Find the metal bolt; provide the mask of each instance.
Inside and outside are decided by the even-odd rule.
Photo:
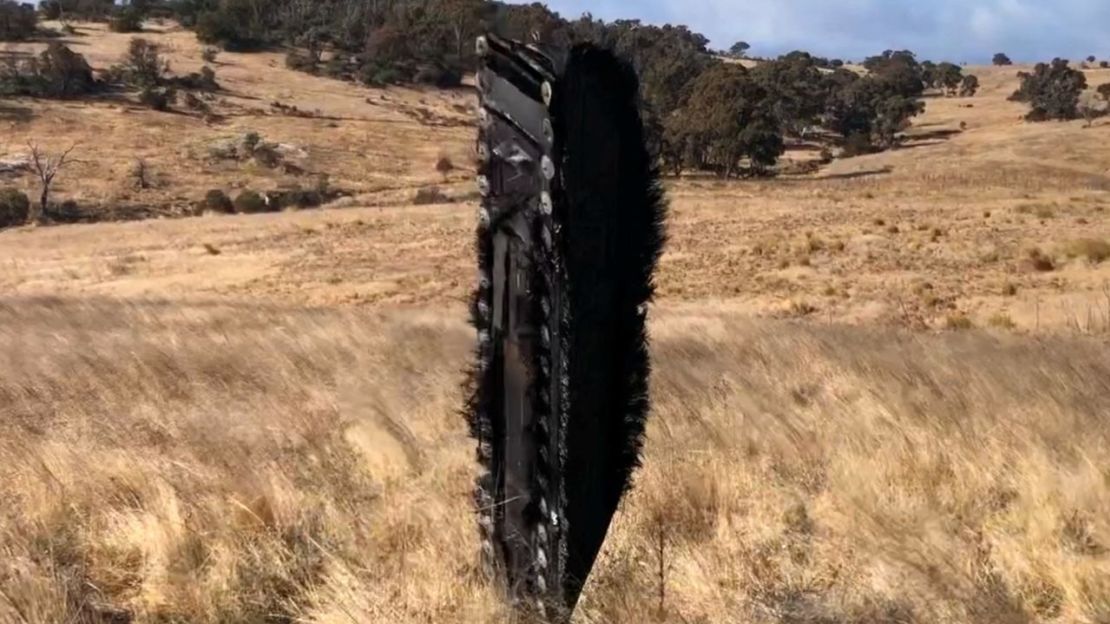
[[[543,155],[541,163],[541,167],[545,178],[550,182],[555,176],[555,165],[548,155]]]
[[[479,109],[478,113],[479,123],[480,127],[485,128],[489,127],[491,123],[491,117],[489,111],[483,107]]]
[[[551,311],[551,304],[548,298],[545,297],[541,299],[541,309],[545,317],[546,316],[550,315]]]
[[[544,215],[551,215],[553,212],[553,201],[551,196],[549,192],[543,191],[541,194],[541,210]]]
[[[486,89],[485,83],[483,79],[483,72],[480,70],[475,73],[475,84],[478,90],[484,92]]]
[[[548,142],[554,142],[554,133],[552,125],[550,119],[543,119],[542,129],[543,133]]]
[[[546,593],[547,591],[546,579],[542,576],[538,576],[536,580],[536,584],[537,588],[540,593]]]
[[[541,93],[543,101],[546,106],[550,107],[553,97],[553,88],[550,82],[545,81],[541,87]]]
[[[543,525],[539,525],[537,529],[537,535],[538,539],[542,542],[546,542],[548,538],[547,537],[547,533],[546,529]]]
[[[544,347],[550,347],[550,338],[551,338],[549,329],[546,327],[541,327],[541,340]]]
[[[480,192],[483,197],[488,196],[490,192],[490,183],[488,178],[483,175],[478,175],[477,182],[478,188]],[[485,217],[488,224],[488,212],[483,208],[483,212],[486,212]]]
[[[479,36],[476,40],[476,52],[478,56],[482,57],[486,56],[489,52],[489,43],[487,37],[483,36]]]
[[[546,569],[547,565],[547,558],[545,550],[539,547],[536,552],[536,563],[540,569]]]
[[[477,146],[477,155],[479,162],[484,163],[488,163],[490,159],[490,151],[488,145],[484,142],[480,142]]]
[[[550,250],[553,246],[553,241],[552,234],[550,228],[545,225],[542,230],[541,234],[545,248]]]

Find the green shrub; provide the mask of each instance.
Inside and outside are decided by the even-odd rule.
[[[351,69],[352,65],[347,57],[340,55],[336,55],[327,61],[324,66],[322,72],[324,76],[337,79],[348,79],[351,75]]]
[[[451,159],[447,156],[441,156],[435,165],[436,171],[442,175],[445,181],[450,173],[455,169],[455,167]]]
[[[22,225],[27,222],[30,216],[30,200],[26,194],[16,189],[10,188],[0,189],[0,228]]]
[[[382,87],[402,82],[404,78],[403,74],[396,68],[374,62],[363,65],[359,70],[359,80],[369,86]]]
[[[325,202],[325,194],[317,190],[311,190],[295,187],[295,188],[273,192],[269,194],[272,203],[278,210],[282,210],[294,208],[299,209],[305,209],[317,207],[321,205]]]
[[[182,77],[173,78],[171,82],[177,86],[184,89],[211,92],[220,90],[220,86],[216,79],[216,74],[214,70],[208,66],[203,66],[199,72],[194,72]]]
[[[287,68],[312,74],[317,73],[317,62],[312,56],[294,50],[287,53],[285,59],[285,63]]]
[[[450,88],[459,86],[462,80],[462,76],[460,72],[453,68],[435,65],[425,65],[418,68],[413,77],[413,83],[435,86],[441,88]]]
[[[211,109],[209,105],[194,94],[189,92],[186,92],[183,98],[184,104],[189,109],[204,114],[211,114]]]
[[[841,156],[847,158],[874,153],[876,149],[868,135],[863,133],[853,133],[846,139]]]
[[[203,211],[211,212],[221,214],[230,214],[235,212],[235,205],[230,198],[224,191],[217,189],[208,191],[201,205]]]
[[[214,91],[219,89],[219,85],[216,80],[216,75],[214,70],[208,66],[204,66],[199,73],[200,78],[198,82],[199,88],[205,90]]]
[[[157,87],[147,86],[140,93],[139,100],[143,105],[162,112],[168,111],[175,102],[177,94],[175,89],[171,87]]]
[[[412,202],[416,205],[441,204],[451,202],[450,198],[439,188],[434,186],[419,189]]]
[[[124,7],[117,12],[109,21],[109,28],[112,32],[121,33],[134,33],[142,31],[142,27],[143,17],[141,11],[133,7]]]
[[[254,214],[268,212],[270,208],[264,198],[257,192],[250,190],[244,190],[234,199],[234,208],[237,213],[246,214]]]
[[[93,93],[99,89],[100,85],[94,77],[91,67],[83,56],[74,52],[61,43],[55,41],[50,43],[43,52],[25,62],[11,65],[0,77],[0,94],[15,96],[21,95],[34,97],[67,98]]]

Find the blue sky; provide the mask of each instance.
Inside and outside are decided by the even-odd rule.
[[[547,5],[569,19],[588,11],[600,19],[637,18],[649,23],[683,23],[709,37],[716,48],[726,48],[739,39],[752,44],[752,54],[769,56],[796,49],[804,49],[823,56],[855,59],[888,49],[912,49],[922,58],[974,63],[988,62],[994,52],[1007,52],[1016,62],[1048,60],[1056,56],[1078,59],[1093,55],[1110,60],[1110,0],[547,0]]]

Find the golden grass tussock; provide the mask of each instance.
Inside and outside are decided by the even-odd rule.
[[[127,303],[111,300],[21,299],[0,304],[0,455],[0,621],[286,622],[497,622],[508,617],[478,568],[470,501],[473,450],[459,413],[462,376],[473,340],[460,310],[401,314],[220,304]],[[617,519],[578,616],[579,622],[981,622],[1100,621],[1110,615],[1110,426],[1110,361],[1103,343],[1059,337],[1035,343],[975,331],[934,335],[738,319],[727,313],[677,313],[663,309],[655,319],[655,405],[643,471]]]
[[[1062,248],[1063,253],[1070,258],[1081,258],[1086,260],[1092,264],[1099,264],[1110,259],[1110,241],[1100,239],[1084,238],[1067,242]]]

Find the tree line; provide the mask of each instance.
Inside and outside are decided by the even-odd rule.
[[[809,141],[855,154],[893,147],[911,118],[924,109],[919,99],[926,88],[937,88],[952,96],[973,96],[979,82],[951,63],[919,63],[912,53],[889,51],[868,60],[866,76],[844,68],[842,63],[797,51],[748,69],[713,52],[706,37],[683,26],[650,26],[635,20],[602,21],[587,15],[568,21],[542,4],[511,5],[481,0],[180,0],[168,4],[182,23],[196,30],[199,40],[231,50],[248,50],[280,45],[292,46],[286,63],[294,69],[378,85],[410,82],[455,87],[476,63],[472,42],[479,33],[489,30],[510,38],[530,40],[558,49],[586,40],[611,48],[632,62],[641,76],[643,113],[651,147],[668,170],[699,168],[725,176],[769,173],[791,139]],[[738,44],[733,50],[741,53],[746,47]]]
[[[651,147],[666,170],[676,172],[692,168],[728,176],[769,174],[790,142],[804,142],[819,147],[826,161],[836,152],[848,156],[892,148],[898,144],[911,119],[922,112],[927,89],[946,97],[973,97],[980,87],[978,78],[954,63],[921,61],[909,50],[889,50],[863,60],[863,71],[849,70],[841,59],[828,59],[797,51],[747,67],[739,61],[751,47],[740,41],[726,53],[711,51],[708,39],[684,26],[650,26],[635,20],[600,21],[587,14],[569,21],[541,4],[511,5],[485,0],[134,0],[123,8],[107,0],[46,0],[39,9],[47,16],[110,20],[114,30],[140,29],[143,17],[171,17],[193,30],[202,42],[236,52],[284,47],[290,68],[371,85],[416,84],[456,87],[476,63],[473,40],[481,32],[492,31],[507,37],[529,40],[557,49],[587,40],[611,48],[631,62],[641,75],[643,115]],[[1030,120],[1076,118],[1084,110],[1077,100],[1086,86],[1082,73],[1061,61],[1022,75],[1022,87],[1013,98],[1030,104]],[[20,6],[10,0],[0,0],[0,32],[8,6]],[[57,49],[53,54],[66,64],[77,63]],[[995,64],[1010,63],[1005,54],[997,54]],[[26,20],[26,8],[19,8],[19,16]]]

